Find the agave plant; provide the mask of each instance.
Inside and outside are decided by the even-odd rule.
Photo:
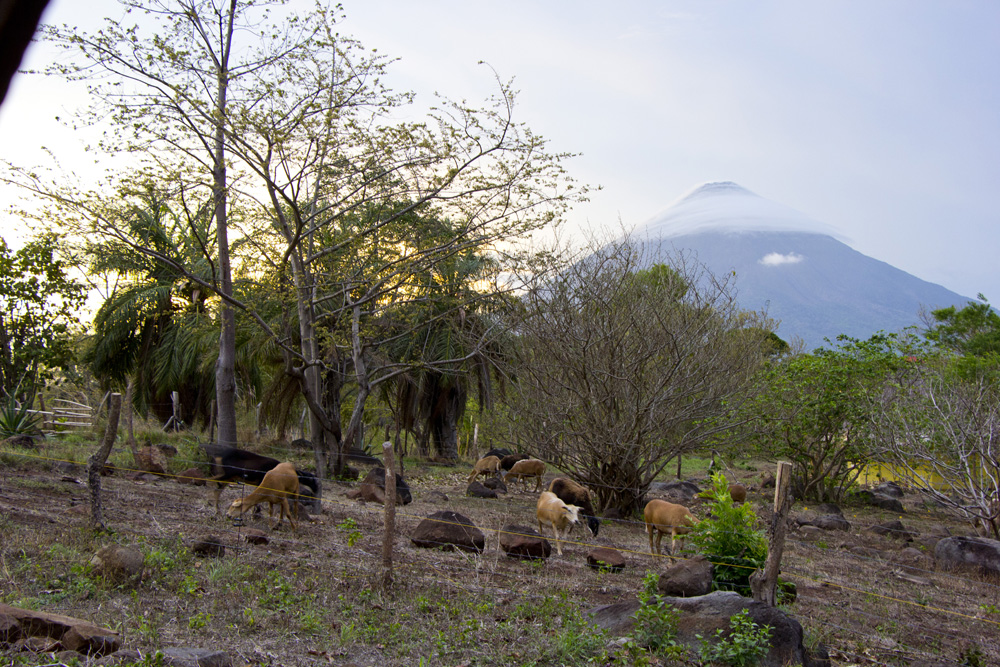
[[[7,438],[19,435],[37,435],[39,431],[38,427],[41,421],[41,416],[33,413],[28,410],[27,404],[20,404],[12,395],[6,402],[0,405],[0,438]]]

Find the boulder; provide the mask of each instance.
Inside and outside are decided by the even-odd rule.
[[[443,510],[432,514],[420,522],[411,535],[411,540],[417,547],[432,548],[442,548],[446,550],[459,549],[464,551],[481,553],[485,547],[485,537],[482,531],[468,518],[456,512],[449,510]]]
[[[680,561],[667,568],[659,577],[658,590],[665,595],[675,597],[692,597],[706,595],[711,591],[713,580],[713,565],[705,556],[699,555],[689,559]]]
[[[890,497],[899,499],[904,496],[904,492],[900,486],[894,481],[883,481],[873,489],[874,493]]]
[[[215,535],[211,535],[199,539],[192,543],[190,548],[193,554],[203,557],[223,557],[225,554],[225,547],[220,537]]]
[[[501,548],[508,557],[517,559],[538,560],[545,560],[551,555],[552,547],[548,540],[531,527],[520,525],[507,525],[502,528],[499,541]]]
[[[840,530],[847,531],[851,529],[851,525],[841,514],[825,514],[815,517],[810,523],[811,525],[824,530]]]
[[[372,502],[377,502],[384,505],[385,501],[385,469],[381,467],[376,467],[370,470],[358,488],[348,492],[347,497]],[[396,482],[396,505],[405,505],[412,502],[412,496],[408,485],[403,476],[397,474],[395,478]]]
[[[204,486],[206,483],[206,477],[200,469],[192,467],[184,470],[177,475],[176,479],[178,483],[199,486]]]
[[[904,513],[905,510],[900,500],[897,498],[878,493],[873,493],[870,502],[868,503],[881,509],[897,513]]]
[[[163,659],[162,663],[163,667],[233,667],[232,659],[225,651],[179,647],[162,648]]]
[[[135,462],[138,470],[159,475],[165,474],[167,469],[166,457],[158,447],[150,446],[140,448],[137,452]]]
[[[170,444],[164,443],[160,443],[155,445],[155,446],[165,458],[171,458],[177,455],[178,451],[176,447]]]
[[[466,492],[466,496],[480,498],[490,498],[495,499],[498,497],[496,491],[488,488],[478,481],[474,481],[468,485]]]
[[[683,503],[691,501],[701,490],[698,485],[690,481],[683,480],[668,482],[655,482],[650,485],[649,491],[664,494]]]
[[[677,642],[696,652],[702,644],[697,636],[712,637],[718,629],[729,630],[730,617],[748,608],[750,617],[757,625],[769,625],[772,629],[769,652],[759,662],[760,667],[782,667],[786,665],[805,665],[809,667],[823,663],[814,661],[803,644],[803,630],[799,622],[778,609],[739,595],[734,592],[717,591],[706,595],[694,597],[666,597],[664,601],[679,611]],[[591,623],[615,634],[623,635],[631,633],[634,627],[633,615],[639,607],[638,601],[629,601],[591,609]]]
[[[487,489],[491,489],[497,493],[507,493],[508,491],[507,487],[504,482],[500,479],[496,478],[488,478],[483,484]]]
[[[912,541],[917,534],[907,530],[900,520],[896,520],[888,522],[870,527],[869,531],[879,535],[907,541]]]
[[[972,570],[987,576],[1000,577],[1000,541],[980,537],[964,536],[954,536],[939,540],[934,551],[934,557],[937,568],[946,570],[957,569],[963,569]]]
[[[269,543],[268,535],[264,531],[254,528],[247,528],[244,534],[244,540],[248,543],[256,545],[265,545]]]
[[[619,551],[615,549],[606,547],[597,547],[587,554],[587,565],[592,568],[617,573],[623,571],[627,561],[624,555]]]
[[[62,615],[22,609],[0,603],[0,642],[12,644],[20,640],[32,637],[45,637],[58,641],[63,650],[75,651],[82,654],[99,656],[113,653],[121,647],[118,633],[112,630],[100,627],[84,620]]]
[[[32,436],[27,434],[18,434],[5,438],[2,444],[9,447],[13,446],[24,449],[33,450],[37,449],[36,439]]]
[[[816,512],[821,515],[829,514],[833,514],[842,516],[843,514],[842,510],[836,503],[820,503],[815,508]]]
[[[90,562],[94,574],[116,583],[138,584],[142,578],[144,567],[144,555],[138,548],[114,544],[105,546],[98,550]]]

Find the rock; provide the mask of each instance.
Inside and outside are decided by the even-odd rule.
[[[377,502],[384,505],[385,501],[385,469],[381,467],[375,467],[369,471],[359,488],[347,493],[347,497],[372,502]],[[412,502],[412,496],[408,485],[403,476],[398,474],[395,476],[396,482],[396,505],[405,505]]]
[[[696,652],[702,643],[696,636],[709,637],[714,635],[717,629],[728,630],[731,617],[744,609],[749,610],[750,617],[758,626],[769,625],[772,629],[769,652],[759,662],[760,667],[780,667],[786,665],[813,665],[812,659],[803,643],[803,631],[800,623],[778,609],[731,592],[716,591],[707,595],[686,598],[678,597],[667,597],[664,601],[679,611],[677,642]],[[639,607],[638,601],[629,601],[601,607],[591,610],[592,623],[615,634],[622,635],[632,632],[634,624],[633,614]]]
[[[883,558],[883,553],[875,548],[858,545],[859,546],[854,546],[849,549],[850,552],[856,555],[871,559]]]
[[[166,473],[167,468],[166,459],[164,455],[158,447],[150,446],[146,446],[138,450],[135,463],[138,470],[160,475]]]
[[[11,446],[31,450],[36,450],[37,448],[36,440],[33,436],[26,434],[19,434],[8,437],[4,439],[2,444],[6,446]]]
[[[225,547],[221,538],[215,535],[211,535],[194,541],[190,548],[193,554],[204,557],[223,557],[225,553]]]
[[[177,474],[176,479],[178,483],[199,486],[205,486],[206,482],[206,477],[200,469],[196,468],[189,468]]]
[[[904,496],[904,492],[900,486],[894,481],[885,481],[876,486],[873,493],[899,499]]]
[[[955,536],[941,539],[935,547],[934,556],[935,562],[938,568],[947,570],[956,569],[972,570],[984,575],[1000,577],[1000,541],[985,538],[968,536]]]
[[[838,530],[847,531],[851,529],[851,525],[841,514],[825,514],[815,518],[811,521],[811,525],[826,531]]]
[[[269,539],[266,533],[261,530],[253,528],[247,528],[244,534],[244,540],[248,543],[256,545],[265,545],[269,543]]]
[[[649,491],[664,494],[683,502],[690,502],[697,494],[701,493],[700,487],[696,484],[688,480],[679,480],[670,482],[655,482],[650,484]]]
[[[759,488],[762,489],[774,488],[776,484],[775,476],[771,473],[766,473],[762,476]]]
[[[495,499],[498,497],[496,491],[488,488],[478,481],[474,481],[468,485],[465,496],[481,498],[490,498]]]
[[[898,520],[892,521],[870,527],[869,531],[879,535],[886,536],[897,539],[902,539],[906,541],[912,541],[916,534],[906,529],[902,522]]]
[[[502,528],[499,540],[501,548],[508,557],[517,559],[540,560],[548,559],[552,551],[551,543],[533,528],[521,525],[507,525]]]
[[[144,567],[144,555],[138,548],[113,544],[105,546],[98,550],[90,562],[94,574],[116,583],[125,583],[138,584],[142,578]]]
[[[447,502],[450,500],[449,496],[445,493],[441,491],[437,490],[432,490],[425,493],[423,498],[428,501],[443,502]]]
[[[172,458],[178,454],[177,448],[173,445],[165,443],[161,443],[154,445],[160,452],[164,457],[168,458]]]
[[[898,554],[901,559],[909,561],[921,561],[928,555],[923,552],[913,547],[907,547],[900,550],[899,554]]]
[[[496,478],[489,478],[482,484],[488,489],[490,489],[498,493],[507,493],[508,491],[507,487],[504,482],[500,479]]]
[[[597,547],[587,554],[587,565],[594,569],[603,570],[617,573],[623,571],[627,561],[624,555],[618,550],[606,547]]]
[[[936,547],[937,543],[942,539],[953,536],[947,527],[940,525],[935,525],[917,537],[916,542],[925,547],[932,553]]]
[[[120,647],[118,632],[95,625],[87,621],[63,615],[27,610],[0,604],[0,641],[10,643],[31,637],[46,637],[58,641],[63,649],[89,655],[103,656],[117,651]]]
[[[485,537],[481,530],[468,518],[456,512],[449,510],[443,510],[432,514],[420,522],[411,535],[411,540],[416,546],[427,548],[459,549],[464,551],[481,553],[485,547]]]
[[[893,512],[900,513],[905,513],[905,510],[900,500],[896,498],[878,493],[874,493],[870,502],[870,504],[876,507]]]
[[[706,595],[711,591],[713,579],[713,565],[705,556],[699,555],[689,559],[680,561],[667,568],[659,577],[658,590],[665,595],[685,598]]]
[[[828,514],[843,515],[842,509],[836,503],[820,503],[815,508],[816,512],[821,515]]]
[[[203,649],[173,647],[162,649],[163,659],[162,663],[163,667],[232,667],[232,661],[229,655],[223,651]]]
[[[50,637],[36,636],[30,636],[17,640],[13,645],[14,649],[18,651],[25,651],[38,654],[41,653],[52,653],[62,649],[61,643],[57,640]]]
[[[800,526],[799,531],[804,537],[808,537],[820,539],[824,534],[824,530],[818,527],[814,526],[810,524]]]

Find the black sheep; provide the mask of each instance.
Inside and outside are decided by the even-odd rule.
[[[588,527],[596,538],[601,523],[596,517],[588,490],[570,479],[562,477],[557,477],[550,484],[548,491],[553,493],[566,504],[575,505],[581,508],[581,514],[586,518]]]

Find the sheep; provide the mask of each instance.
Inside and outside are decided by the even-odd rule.
[[[601,523],[597,518],[592,505],[589,489],[568,478],[557,477],[550,483],[548,490],[565,502],[580,507],[591,533],[596,537]]]
[[[500,458],[494,455],[479,459],[476,463],[468,481],[471,484],[477,476],[481,475],[498,474],[500,463]]]
[[[299,482],[295,468],[292,463],[285,462],[279,464],[266,473],[259,486],[249,495],[244,498],[234,500],[227,512],[227,517],[234,518],[241,515],[258,504],[264,502],[268,502],[270,506],[268,520],[270,525],[273,515],[274,505],[279,504],[281,508],[277,525],[271,526],[272,530],[281,525],[282,519],[287,515],[293,530],[297,529],[296,522],[289,507],[288,498],[298,496]],[[295,515],[297,519],[297,503],[292,503],[296,509]]]
[[[740,504],[746,501],[747,495],[747,489],[743,484],[734,483],[729,485],[728,490],[729,490],[730,496],[734,503]]]
[[[513,454],[505,455],[501,460],[501,469],[505,471],[509,471],[517,461],[529,459],[529,455],[517,453],[519,454]]]
[[[280,463],[276,459],[233,447],[202,445],[203,449],[209,454],[212,460],[211,465],[213,476],[207,480],[216,483],[214,497],[217,514],[222,512],[219,504],[221,493],[226,484],[239,481],[256,486],[260,485],[266,474]],[[297,471],[299,486],[310,489],[312,500],[321,501],[321,488],[318,480],[313,474],[306,471]]]
[[[544,461],[536,459],[527,459],[516,462],[513,466],[505,475],[504,480],[519,479],[526,488],[525,478],[536,478],[535,492],[541,490],[542,479],[546,469]]]
[[[562,555],[560,540],[569,533],[573,526],[579,523],[579,507],[572,505],[568,505],[561,500],[553,493],[548,490],[540,494],[537,505],[536,514],[540,533],[542,533],[544,525],[550,525],[552,529],[558,555]]]
[[[645,529],[649,537],[651,555],[661,555],[661,541],[664,534],[671,533],[670,555],[675,554],[675,541],[679,538],[683,546],[684,536],[691,531],[691,525],[697,521],[693,514],[684,506],[657,499],[648,502],[644,509],[644,519]],[[654,532],[656,532],[655,551],[654,548]]]

